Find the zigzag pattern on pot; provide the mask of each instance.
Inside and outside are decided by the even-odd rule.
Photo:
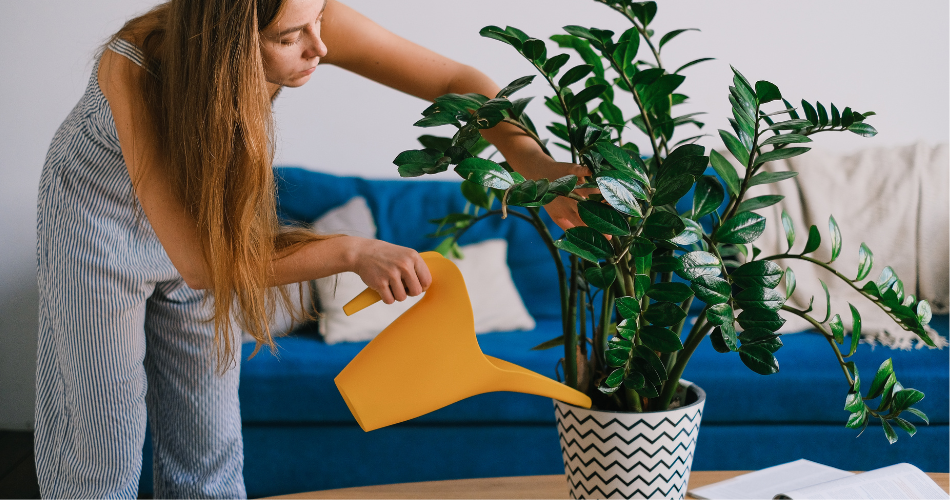
[[[555,403],[560,442],[573,498],[623,498],[642,497],[653,498],[684,497],[686,489],[703,409],[702,404],[676,411],[653,414],[593,414],[589,411]],[[608,420],[600,421],[596,417],[601,415]]]

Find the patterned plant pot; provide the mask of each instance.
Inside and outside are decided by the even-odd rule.
[[[681,379],[680,386],[686,389],[685,405],[667,411],[640,413],[611,412],[585,409],[555,400],[555,410],[566,474],[572,498],[684,498],[686,491],[705,401],[705,392],[694,384]]]

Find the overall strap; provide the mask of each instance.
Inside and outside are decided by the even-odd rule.
[[[154,76],[158,76],[154,66],[155,61],[152,61],[153,64],[145,65],[145,56],[141,49],[129,42],[123,39],[115,39],[108,45],[108,49],[127,58],[137,65],[144,68],[147,71]]]

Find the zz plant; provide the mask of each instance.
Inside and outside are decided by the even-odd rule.
[[[778,262],[797,259],[827,269],[932,347],[925,327],[931,316],[928,303],[904,292],[902,282],[888,266],[876,280],[867,280],[872,266],[872,251],[863,243],[855,279],[831,267],[843,245],[836,219],[829,218],[831,261],[825,262],[812,256],[822,243],[818,228],[811,226],[803,252],[791,253],[796,234],[788,214],[781,214],[789,251],[764,257],[753,244],[765,229],[766,219],[755,211],[781,202],[782,196],[745,197],[750,187],[783,181],[797,174],[764,170],[765,163],[805,154],[814,134],[846,131],[870,138],[877,131],[864,121],[874,113],[804,101],[796,109],[772,82],[761,80],[753,84],[736,69],[728,97],[732,107],[731,130],[717,131],[732,159],[696,144],[701,135],[675,140],[676,132],[687,126],[703,127],[694,113],[674,116],[687,96],[676,92],[686,79],[682,71],[709,58],[693,60],[670,72],[661,58],[663,47],[687,29],[673,30],[656,39],[650,25],[657,11],[656,3],[625,0],[596,0],[626,17],[633,26],[619,35],[607,30],[569,25],[551,39],[559,48],[573,50],[584,62],[569,67],[570,54],[549,55],[546,42],[514,28],[484,27],[479,34],[508,44],[534,67],[554,93],[544,99],[546,106],[563,119],[548,126],[556,147],[569,151],[573,162],[589,168],[593,177],[528,180],[503,163],[480,157],[487,147],[479,132],[503,122],[516,126],[551,154],[525,110],[532,98],[511,99],[512,95],[532,82],[534,75],[517,79],[494,96],[447,94],[436,99],[415,125],[421,127],[451,125],[458,129],[452,137],[421,136],[422,150],[403,151],[394,161],[403,178],[438,173],[452,167],[461,177],[466,209],[438,220],[439,252],[458,252],[456,242],[475,222],[494,215],[521,217],[537,229],[553,257],[560,287],[563,334],[535,349],[564,346],[563,370],[566,384],[589,393],[598,409],[636,412],[665,409],[678,402],[678,382],[693,352],[706,337],[719,353],[735,352],[748,368],[764,376],[780,371],[775,354],[783,345],[779,331],[785,321],[778,311],[803,317],[826,338],[847,382],[847,428],[864,429],[873,418],[879,420],[890,443],[897,441],[896,426],[913,435],[917,429],[905,417],[909,413],[927,422],[926,414],[912,407],[925,395],[898,382],[890,359],[881,365],[869,385],[863,385],[852,357],[860,339],[861,315],[850,303],[852,334],[846,342],[843,318],[828,307],[820,314],[784,303],[795,290],[795,274]],[[568,229],[561,239],[553,239],[538,210],[560,195],[575,200],[585,226]],[[684,335],[683,329],[694,298],[703,302],[702,312]],[[632,98],[637,115],[625,116],[614,100]],[[645,134],[645,151],[627,139],[634,127]],[[692,202],[679,213],[676,204],[692,190]],[[598,188],[600,193],[581,197],[576,190]],[[784,278],[785,294],[775,290]]]

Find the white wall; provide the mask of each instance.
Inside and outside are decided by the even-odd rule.
[[[740,69],[748,78],[772,80],[794,104],[803,98],[878,112],[870,121],[881,133],[872,140],[845,133],[819,139],[816,146],[844,151],[865,147],[903,144],[918,140],[948,141],[948,3],[942,0],[908,1],[857,0],[774,2],[747,0],[683,0],[663,2],[654,27],[660,32],[696,26],[704,31],[683,34],[666,48],[664,62],[671,68],[704,55],[718,59],[685,71],[688,78],[681,90],[693,99],[688,111],[708,110],[706,134],[728,126],[727,86],[731,80],[729,63]],[[35,204],[37,184],[45,153],[54,131],[84,90],[96,48],[130,16],[156,3],[150,0],[37,0],[0,3],[0,207],[0,429],[32,428],[37,306],[35,278]],[[391,161],[401,150],[417,147],[414,139],[425,131],[410,127],[426,104],[332,67],[320,68],[309,85],[283,93],[276,106],[280,133],[278,162],[338,173],[374,177],[396,177]],[[588,0],[349,0],[349,4],[398,34],[486,72],[501,85],[532,71],[509,46],[477,36],[478,29],[488,24],[513,25],[541,39],[558,32],[563,25],[576,24],[624,31],[626,21],[605,7]],[[528,108],[539,127],[552,118],[540,102]],[[540,82],[522,91],[523,96],[542,94]],[[709,137],[703,145],[719,145]]]

